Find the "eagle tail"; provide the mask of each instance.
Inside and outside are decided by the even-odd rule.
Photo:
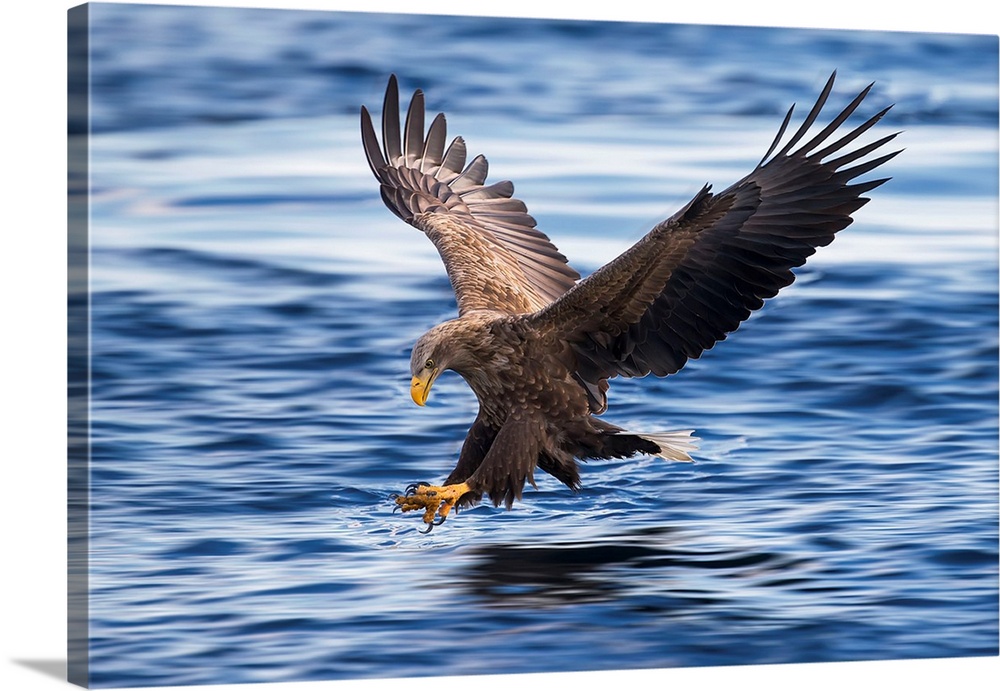
[[[658,447],[660,451],[650,454],[668,460],[689,462],[693,460],[689,453],[697,448],[696,442],[700,439],[691,436],[695,430],[685,430],[681,431],[675,431],[638,434],[630,433]]]

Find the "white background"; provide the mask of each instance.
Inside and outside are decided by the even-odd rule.
[[[65,285],[65,172],[66,10],[78,3],[55,0],[7,0],[0,11],[2,90],[0,167],[3,215],[0,219],[0,325],[0,449],[2,524],[0,567],[0,691],[34,691],[68,688],[63,678],[66,653],[65,587]],[[318,0],[238,2],[193,0],[184,4],[407,12],[453,13],[694,23],[998,34],[997,11],[990,0],[951,0],[919,3],[840,0],[834,3],[712,0],[654,4],[646,0],[619,0],[597,4],[548,0],[506,0],[494,3],[462,3],[427,0],[409,4],[398,0]],[[478,678],[458,682],[496,690],[512,684],[530,688],[558,687],[565,683],[586,689],[734,688],[740,691],[793,689],[862,691],[869,689],[992,690],[1000,676],[1000,657],[961,660],[773,666]],[[361,681],[171,688],[272,691],[306,691],[319,688],[340,691],[386,691],[402,682]],[[440,685],[441,681],[422,680],[419,685]]]

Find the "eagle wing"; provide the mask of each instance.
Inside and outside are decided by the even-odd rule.
[[[382,116],[382,142],[380,146],[368,109],[361,107],[362,140],[369,165],[380,183],[382,199],[397,216],[426,233],[439,252],[455,292],[460,314],[475,309],[490,309],[512,314],[534,312],[566,292],[581,277],[544,234],[538,230],[524,203],[513,197],[513,184],[507,180],[486,185],[488,162],[481,154],[466,165],[466,144],[457,136],[445,150],[446,126],[445,116],[438,113],[424,135],[424,95],[419,89],[412,96],[403,130],[400,126],[398,84],[393,74],[386,90]]]
[[[600,413],[606,408],[607,379],[619,376],[670,375],[723,339],[771,297],[794,280],[793,268],[802,265],[817,247],[829,244],[836,233],[852,223],[851,214],[869,200],[861,196],[889,179],[851,182],[897,155],[897,151],[858,162],[893,139],[898,132],[854,149],[848,146],[877,123],[890,108],[882,110],[858,126],[831,140],[868,94],[871,84],[815,136],[800,144],[819,115],[833,87],[835,72],[800,127],[785,145],[775,153],[793,114],[790,108],[769,150],[751,173],[718,195],[707,185],[680,211],[661,223],[635,245],[548,306],[528,317],[538,328],[574,345],[576,377],[589,393],[592,411]]]

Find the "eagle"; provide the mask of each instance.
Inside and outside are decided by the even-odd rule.
[[[488,160],[479,154],[467,162],[467,146],[460,136],[447,143],[445,115],[439,113],[425,130],[425,96],[419,88],[413,93],[402,128],[397,77],[390,76],[383,102],[380,143],[367,107],[360,106],[363,149],[386,206],[398,217],[426,234],[441,256],[457,302],[458,317],[434,326],[416,341],[410,358],[411,396],[422,407],[439,375],[449,369],[461,375],[478,398],[479,410],[463,444],[455,468],[441,485],[414,483],[393,498],[396,511],[422,511],[427,533],[445,520],[453,508],[477,504],[486,494],[495,506],[512,507],[539,468],[574,490],[581,488],[578,460],[655,456],[674,461],[690,461],[695,440],[692,430],[645,433],[632,432],[597,417],[608,408],[609,381],[617,377],[669,376],[723,339],[795,277],[793,270],[852,222],[852,214],[869,200],[862,196],[890,178],[855,181],[900,153],[882,149],[898,132],[862,145],[855,141],[885,116],[891,105],[851,128],[844,125],[873,88],[872,82],[817,133],[807,136],[834,87],[835,71],[799,127],[782,145],[795,105],[787,112],[767,152],[749,174],[720,193],[707,184],[676,213],[656,225],[632,247],[583,279],[540,229],[509,181],[487,183]]]

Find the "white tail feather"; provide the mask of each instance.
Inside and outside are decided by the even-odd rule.
[[[697,449],[696,443],[699,439],[691,436],[695,430],[684,430],[682,431],[660,432],[645,434],[631,433],[660,447],[660,452],[653,455],[667,460],[678,461],[693,461],[688,452]]]

